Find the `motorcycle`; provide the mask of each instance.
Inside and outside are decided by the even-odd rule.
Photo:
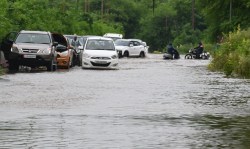
[[[163,56],[164,61],[165,60],[170,59],[179,59],[180,57],[179,53],[177,52],[179,51],[174,51],[176,52],[172,55],[168,53],[164,53]]]
[[[210,58],[210,53],[205,51],[204,51],[199,55],[197,55],[195,51],[197,49],[190,49],[188,53],[185,55],[185,59],[201,59],[205,60]]]

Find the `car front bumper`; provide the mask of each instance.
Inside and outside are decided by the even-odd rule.
[[[52,54],[44,55],[46,54],[41,55],[35,54],[17,53],[15,53],[11,52],[9,56],[9,60],[12,61],[17,61],[19,65],[23,65],[32,67],[39,66],[44,66],[48,64],[52,59],[54,56]]]
[[[83,58],[82,61],[82,68],[90,68],[105,69],[118,69],[118,59],[101,60],[100,59],[99,59]]]

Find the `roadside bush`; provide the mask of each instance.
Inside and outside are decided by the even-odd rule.
[[[180,45],[176,47],[176,48],[180,54],[185,54],[189,52],[189,49],[194,48],[194,45],[192,44],[183,44],[185,45]]]
[[[4,68],[3,70],[2,66],[0,66],[0,75],[3,75],[4,73]]]
[[[250,78],[250,29],[242,31],[239,28],[237,31],[229,33],[229,34],[224,36],[225,40],[220,46],[217,51],[213,54],[213,59],[209,67],[212,70],[225,72],[226,76],[235,76],[245,78]]]

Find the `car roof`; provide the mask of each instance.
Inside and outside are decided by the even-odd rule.
[[[19,32],[22,33],[29,33],[42,34],[49,34],[49,32],[43,31],[33,31],[23,30]]]
[[[140,39],[128,39],[130,40],[142,42],[142,40]]]
[[[110,38],[109,38],[98,36],[91,36],[87,38],[89,39],[87,40],[92,39],[96,39],[103,40],[107,40],[114,41]]]
[[[138,39],[118,39],[115,41],[135,41],[142,42],[142,40]]]

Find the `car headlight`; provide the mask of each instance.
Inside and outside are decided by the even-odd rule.
[[[50,54],[51,52],[51,48],[46,48],[48,49],[45,49],[41,52],[44,54]]]
[[[114,55],[110,57],[113,59],[117,59],[118,58],[117,55]]]
[[[83,55],[83,58],[90,58],[90,55],[86,54],[85,52]]]
[[[11,52],[18,53],[19,53],[19,51],[17,47],[13,46],[12,45]]]

